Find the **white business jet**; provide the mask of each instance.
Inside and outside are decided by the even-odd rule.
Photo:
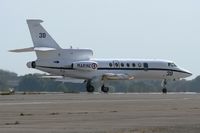
[[[43,20],[29,19],[27,22],[29,28],[33,43],[34,47],[27,48],[21,49],[9,50],[12,52],[30,52],[35,51],[37,58],[36,60],[27,63],[27,67],[37,69],[49,73],[49,78],[54,78],[60,81],[69,82],[87,82],[86,88],[87,92],[94,92],[97,87],[101,87],[101,91],[106,93],[109,91],[109,87],[105,85],[105,80],[126,80],[149,79],[157,79],[162,80],[162,92],[167,93],[166,85],[168,80],[177,80],[191,76],[191,72],[181,68],[176,65],[171,61],[162,60],[132,59],[92,59],[93,51],[89,49],[75,49],[71,48],[67,49],[62,49],[43,27],[41,24]],[[99,82],[99,86],[95,85]]]

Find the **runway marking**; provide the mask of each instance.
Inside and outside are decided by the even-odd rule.
[[[0,106],[5,105],[29,105],[32,104],[30,105],[35,104],[52,104],[54,102],[23,102],[19,103],[0,103]]]
[[[193,98],[182,98],[185,100],[191,100]]]
[[[11,102],[4,103],[0,103],[0,106],[11,105],[33,105],[48,104],[69,104],[84,103],[106,103],[110,102],[108,103],[113,102],[138,102],[153,101],[168,101],[183,100],[190,100],[193,98],[184,98],[180,99],[141,99],[125,100],[108,100],[110,99],[106,100],[85,100],[83,101],[82,99],[78,100],[74,100],[66,101],[68,100],[63,101],[63,100],[60,101],[56,100],[58,101],[46,102],[15,102],[9,103]]]

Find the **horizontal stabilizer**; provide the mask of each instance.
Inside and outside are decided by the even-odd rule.
[[[40,51],[48,51],[57,50],[55,48],[43,47],[28,47],[30,48],[25,48],[19,49],[9,50],[9,52],[17,52],[15,53],[27,52]]]
[[[48,51],[57,50],[55,48],[43,47],[35,47],[34,50],[37,51]]]
[[[14,52],[18,53],[23,52],[30,52],[34,51],[34,47],[31,47],[27,48],[19,49],[9,50],[9,52]]]

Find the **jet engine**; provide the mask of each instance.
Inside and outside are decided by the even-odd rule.
[[[28,68],[36,68],[36,62],[34,61],[30,62],[29,62],[26,64]]]

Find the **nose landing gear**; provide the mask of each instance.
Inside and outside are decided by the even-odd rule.
[[[167,88],[163,88],[162,91],[163,94],[166,94],[167,92]]]
[[[166,87],[167,81],[168,80],[164,79],[161,84],[162,88],[162,93],[165,94],[167,93],[167,88]]]

